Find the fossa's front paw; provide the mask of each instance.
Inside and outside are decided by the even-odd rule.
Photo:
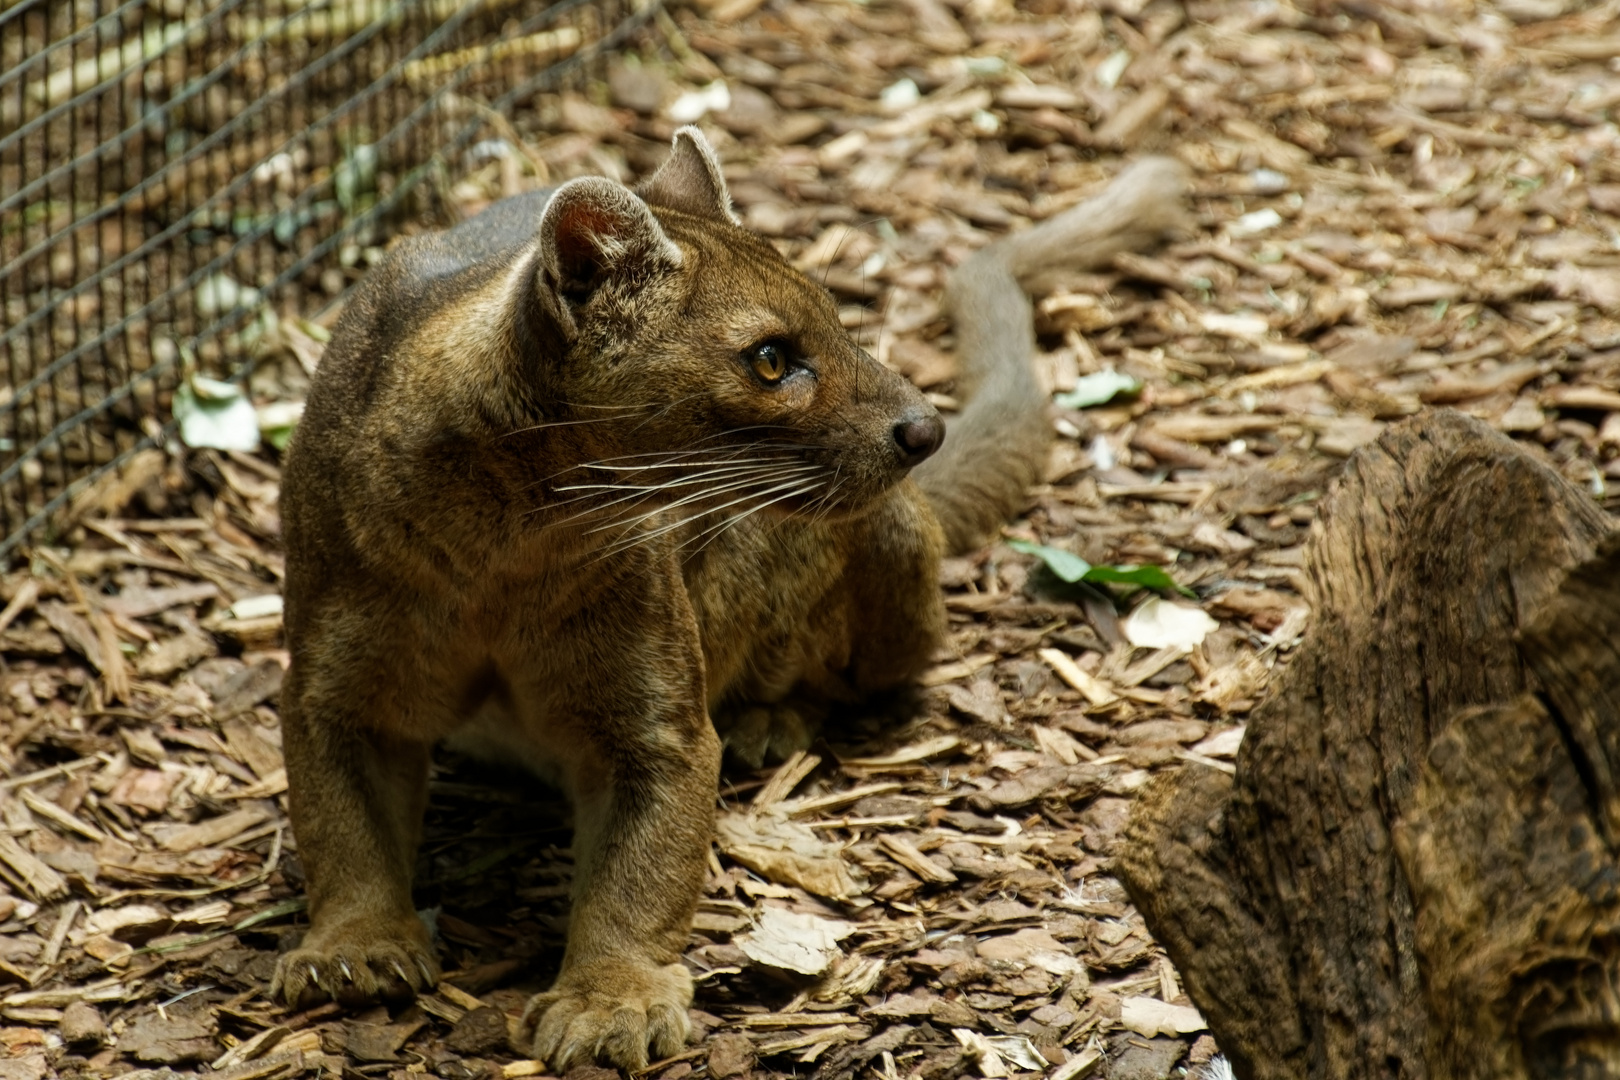
[[[281,998],[294,1008],[307,1008],[329,999],[350,1006],[375,1001],[399,1002],[409,1000],[415,993],[435,986],[440,975],[425,930],[413,917],[414,926],[395,933],[378,932],[355,928],[326,933],[313,930],[305,945],[279,958],[269,996]]]
[[[691,1029],[687,1011],[693,996],[693,981],[681,963],[653,967],[615,959],[583,965],[561,975],[553,988],[530,999],[521,1026],[525,1035],[532,1031],[532,1053],[560,1075],[578,1065],[602,1061],[634,1071],[653,1061],[674,1055],[683,1047]]]

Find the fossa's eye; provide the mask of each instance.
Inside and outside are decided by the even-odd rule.
[[[756,376],[768,385],[776,385],[788,374],[789,366],[784,350],[775,342],[767,342],[752,347],[746,355],[749,365]]]

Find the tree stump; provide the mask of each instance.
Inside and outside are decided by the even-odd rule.
[[[1251,718],[1233,777],[1197,765],[1163,776],[1143,794],[1128,831],[1120,868],[1128,889],[1241,1078],[1595,1077],[1620,1075],[1620,537],[1590,499],[1490,428],[1454,413],[1438,413],[1396,427],[1352,458],[1325,504],[1307,550],[1315,620],[1306,640]]]

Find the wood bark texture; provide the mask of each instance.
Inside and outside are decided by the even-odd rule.
[[[1306,640],[1251,719],[1233,778],[1198,765],[1161,777],[1143,794],[1128,833],[1121,876],[1241,1078],[1595,1077],[1620,1075],[1620,540],[1590,498],[1482,423],[1445,411],[1402,424],[1352,458],[1327,500],[1307,550],[1315,620]]]

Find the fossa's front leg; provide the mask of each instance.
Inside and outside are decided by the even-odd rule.
[[[631,1069],[680,1051],[688,1034],[693,981],[681,961],[707,865],[720,752],[702,702],[701,661],[693,631],[691,647],[671,656],[666,643],[618,642],[594,672],[588,662],[575,667],[576,678],[562,697],[565,720],[548,724],[547,749],[563,766],[564,782],[575,802],[575,877],[567,947],[559,976],[551,989],[532,998],[523,1017],[535,1054],[559,1073],[600,1058]]]
[[[411,879],[426,801],[430,745],[401,735],[391,722],[397,719],[390,692],[399,682],[357,666],[354,659],[332,657],[330,667],[307,655],[296,658],[283,693],[283,724],[293,824],[306,877],[312,925],[301,946],[279,959],[271,991],[295,1006],[328,997],[349,1002],[404,998],[437,982],[438,968],[429,936],[412,903]]]

